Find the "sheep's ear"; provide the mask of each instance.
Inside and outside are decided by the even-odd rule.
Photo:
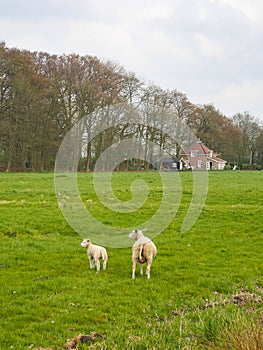
[[[143,233],[148,230],[147,229],[147,228],[146,228],[142,230],[142,234]]]

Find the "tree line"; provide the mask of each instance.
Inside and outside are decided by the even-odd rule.
[[[230,164],[245,165],[263,167],[263,129],[258,120],[248,112],[237,113],[230,118],[224,115],[211,104],[197,105],[191,103],[185,94],[176,89],[165,90],[154,84],[143,81],[132,72],[127,72],[121,65],[108,61],[104,61],[93,56],[73,54],[67,55],[54,55],[44,52],[32,52],[15,48],[8,48],[3,41],[0,45],[0,171],[53,170],[57,153],[62,141],[67,133],[79,121],[86,116],[87,133],[99,122],[94,113],[99,108],[126,103],[141,111],[142,121],[136,125],[120,124],[116,123],[88,143],[80,164],[81,170],[92,171],[97,159],[112,142],[117,142],[133,135],[139,136],[146,143],[151,141],[157,143],[162,151],[172,156],[178,156],[180,152],[179,145],[174,145],[169,137],[161,132],[163,123],[169,123],[169,128],[177,128],[176,120],[182,120],[195,134],[204,143]],[[170,114],[170,120],[161,120],[162,113],[168,109]],[[155,129],[146,122],[149,117],[154,118]]]

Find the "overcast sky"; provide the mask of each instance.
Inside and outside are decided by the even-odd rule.
[[[164,89],[175,89],[186,94],[191,102],[197,104],[213,103],[223,114],[230,117],[236,113],[246,111],[263,121],[263,0],[103,0],[0,0],[0,40],[4,41],[7,47],[15,47],[32,51],[45,51],[49,53],[61,54],[77,53],[83,55],[91,55],[120,64],[128,71],[134,72],[140,79],[157,84]]]

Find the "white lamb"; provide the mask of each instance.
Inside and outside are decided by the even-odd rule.
[[[148,280],[150,277],[150,270],[153,259],[156,255],[157,253],[157,249],[155,245],[151,240],[150,238],[144,236],[144,233],[147,229],[141,230],[134,229],[128,236],[130,238],[136,240],[132,248],[132,279],[136,279],[135,278],[136,263],[139,262],[140,264],[140,273],[142,276],[143,272],[143,263],[146,262],[146,273]]]
[[[106,249],[104,247],[97,245],[91,243],[89,239],[84,239],[80,245],[85,248],[87,249],[87,253],[90,265],[91,270],[92,269],[96,266],[97,274],[100,270],[100,259],[104,260],[103,261],[103,268],[105,271],[107,265],[108,257]]]

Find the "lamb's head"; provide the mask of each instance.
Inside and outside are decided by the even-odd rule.
[[[85,239],[81,242],[80,246],[81,244],[81,247],[87,248],[91,242],[90,241],[89,239]]]
[[[146,229],[140,230],[136,229],[132,231],[128,236],[128,238],[132,238],[131,239],[137,240],[143,237],[144,235],[144,231],[145,233]]]

